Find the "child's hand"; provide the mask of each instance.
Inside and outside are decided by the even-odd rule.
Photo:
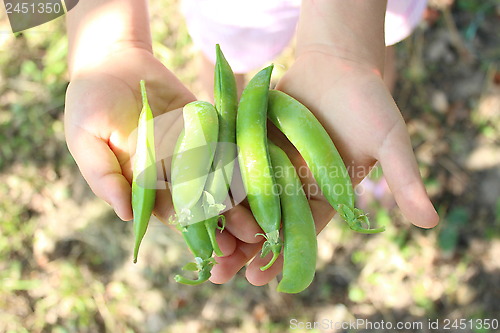
[[[367,174],[376,161],[380,162],[390,188],[400,209],[407,219],[415,225],[424,228],[434,227],[438,222],[439,218],[426,193],[418,168],[405,123],[398,108],[394,102],[380,75],[375,70],[350,60],[337,58],[323,50],[303,53],[280,82],[278,88],[297,98],[313,112],[330,134],[351,174],[354,184],[358,184]]]
[[[316,115],[333,139],[350,173],[354,185],[358,184],[367,174],[376,161],[380,162],[389,185],[402,212],[414,225],[425,228],[434,227],[438,222],[439,218],[427,195],[420,176],[404,121],[381,77],[377,72],[356,62],[345,59],[340,59],[323,51],[303,52],[276,87],[296,98],[304,104]],[[246,276],[249,282],[256,285],[266,284],[281,271],[281,258],[268,270],[263,272],[258,269],[270,258],[262,259],[258,257],[261,244],[253,235],[259,230],[249,210],[240,205],[237,212],[233,212],[228,220],[227,229],[236,236],[234,249],[229,256],[217,260],[219,264],[213,268],[211,281],[221,283],[229,281],[254,255],[258,255],[247,267]],[[322,230],[334,215],[333,209],[321,195],[311,196],[309,201],[315,220],[318,232]],[[282,137],[275,135],[272,140],[283,147],[296,167],[305,165],[304,161]],[[306,184],[316,183],[311,176],[301,180]]]
[[[131,198],[131,188],[132,170],[128,139],[133,130],[137,129],[137,123],[142,104],[139,83],[141,79],[145,79],[148,92],[149,101],[155,116],[182,107],[187,103],[195,99],[183,84],[148,51],[140,48],[127,48],[111,55],[96,67],[86,70],[82,70],[74,76],[67,90],[65,117],[65,132],[68,146],[86,180],[96,195],[110,204],[121,219],[126,220],[132,219]],[[169,207],[162,207],[164,216]],[[176,144],[173,138],[171,145]]]

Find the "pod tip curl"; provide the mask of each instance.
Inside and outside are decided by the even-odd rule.
[[[178,274],[174,276],[174,280],[179,283],[187,285],[198,285],[208,280],[211,276],[211,271],[212,267],[216,264],[215,258],[203,259],[199,257],[196,257],[194,262],[189,263],[183,267],[183,270],[194,271],[198,271],[198,278],[194,280],[190,279]]]
[[[282,247],[282,242],[279,237],[279,230],[275,230],[265,234],[260,233],[255,235],[257,236],[259,235],[264,237],[266,240],[263,244],[260,257],[262,258],[266,256],[269,252],[273,252],[273,256],[269,262],[269,263],[259,268],[262,271],[264,271],[271,267],[280,255]]]

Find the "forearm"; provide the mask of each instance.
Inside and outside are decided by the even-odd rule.
[[[69,45],[69,67],[70,77],[98,65],[112,53],[120,49],[131,47],[139,47],[151,51],[152,45],[149,23],[149,17],[147,5],[147,0],[86,0],[81,2],[67,14],[67,26]]]
[[[384,33],[384,23],[387,0],[303,0],[297,35],[297,55],[313,50],[318,51],[333,52],[335,56],[362,63],[381,73],[383,72],[385,48]]]

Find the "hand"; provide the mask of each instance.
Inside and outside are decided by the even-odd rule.
[[[137,127],[138,118],[142,105],[139,81],[144,78],[147,87],[149,102],[155,116],[180,108],[195,98],[184,85],[147,50],[135,47],[119,49],[98,65],[88,70],[81,70],[73,75],[66,94],[65,131],[68,147],[75,159],[82,174],[95,194],[112,206],[118,216],[124,220],[132,220],[131,191],[132,168],[128,137]],[[163,200],[156,200],[156,214],[168,216],[172,204],[160,205]],[[176,135],[166,136],[165,131],[154,131],[162,134],[160,139],[173,146],[177,137]],[[158,124],[155,120],[155,127],[170,127],[174,120]],[[170,194],[161,194],[162,198],[169,198]],[[177,111],[176,117],[181,114]]]
[[[424,228],[434,227],[438,222],[439,218],[426,193],[418,168],[404,120],[377,70],[348,59],[340,59],[324,50],[304,52],[277,87],[295,97],[304,104],[313,112],[330,134],[350,172],[354,185],[358,184],[367,174],[376,161],[380,162],[390,188],[400,209],[407,219],[415,225]]]
[[[350,173],[354,185],[358,184],[367,174],[376,161],[380,162],[390,188],[398,205],[407,219],[417,226],[424,228],[434,227],[438,222],[439,218],[427,195],[418,169],[404,121],[381,77],[377,71],[358,62],[338,57],[323,50],[303,52],[279,83],[277,88],[296,98],[304,104],[313,112],[330,134]],[[246,270],[246,277],[253,285],[265,285],[281,271],[282,260],[278,260],[269,270],[263,272],[258,269],[270,258],[262,259],[258,257],[252,259],[258,252],[262,243],[252,235],[261,232],[251,214],[243,204],[228,213],[227,230],[237,238],[233,242],[236,246],[227,249],[227,256],[217,259],[218,264],[213,268],[211,282],[222,283],[232,278],[243,265],[252,260]],[[320,232],[333,217],[334,211],[323,196],[309,196],[317,231]],[[296,167],[305,166],[304,161],[285,139],[273,131],[273,140],[285,150]],[[304,184],[314,184],[312,177],[302,178]]]

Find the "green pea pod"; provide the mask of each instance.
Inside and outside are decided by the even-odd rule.
[[[148,102],[144,79],[140,83],[143,106],[139,118],[136,151],[134,159],[133,169],[132,192],[132,205],[134,220],[134,232],[135,236],[134,257],[134,263],[137,262],[138,253],[141,242],[146,232],[153,209],[155,201],[157,176],[154,137],[154,124],[152,112]]]
[[[279,283],[277,289],[280,292],[291,293],[298,293],[306,289],[312,282],[315,274],[317,253],[317,242],[315,225],[311,210],[300,180],[293,165],[284,151],[280,148],[269,141],[269,150],[276,182],[280,191],[280,197],[282,212],[283,234],[284,242],[283,255],[284,259],[283,268],[283,278]]]
[[[203,193],[208,175],[209,174],[216,148],[218,133],[218,118],[215,109],[210,103],[199,101],[188,103],[183,109],[184,128],[176,143],[176,151],[173,157],[171,171],[172,199],[178,222],[184,225],[189,224],[191,221],[181,219],[190,215],[190,210],[200,199]]]
[[[177,225],[182,234],[185,242],[195,258],[194,262],[189,263],[182,269],[190,271],[198,271],[198,278],[194,280],[189,279],[181,275],[176,275],[174,278],[176,282],[189,285],[198,285],[208,280],[211,275],[211,270],[216,261],[212,256],[213,248],[206,228],[203,222],[196,222],[185,226]],[[191,218],[194,221],[203,221],[205,218],[203,209],[200,201],[190,208]]]
[[[347,169],[331,138],[316,117],[302,104],[290,96],[280,91],[272,90],[269,94],[269,106],[268,115],[270,119],[285,135],[296,148],[304,159],[326,198],[332,206],[348,224],[351,229],[363,233],[372,233],[383,232],[385,228],[370,229],[369,220],[363,211],[354,207],[354,190]]]
[[[236,114],[238,103],[237,89],[235,77],[229,64],[225,58],[218,44],[216,46],[216,59],[214,79],[214,92],[215,108],[218,114],[219,124],[218,142],[217,147],[212,165],[211,172],[208,177],[205,189],[206,193],[204,203],[205,212],[207,217],[205,224],[209,233],[216,256],[224,256],[218,245],[215,236],[215,232],[218,228],[219,219],[223,222],[221,229],[224,229],[224,216],[219,214],[225,207],[223,204],[228,194],[228,190],[232,180],[234,166],[234,162],[236,158]]]
[[[212,167],[213,172],[209,176],[207,183],[206,190],[212,194],[216,203],[223,203],[227,196],[229,187],[232,179],[234,164],[236,157],[236,119],[238,104],[237,90],[236,81],[232,70],[229,64],[225,58],[218,44],[216,47],[216,59],[214,81],[214,90],[215,108],[218,114],[219,123],[218,144]]]
[[[258,72],[250,81],[242,93],[238,107],[237,122],[237,144],[239,148],[238,156],[243,182],[251,210],[257,222],[264,232],[265,241],[261,252],[262,258],[272,251],[274,256],[269,263],[260,269],[265,271],[273,264],[280,254],[282,245],[279,235],[281,214],[279,196],[275,190],[275,184],[268,150],[266,121],[267,117],[268,95],[271,75],[273,67],[272,65]]]
[[[213,107],[197,103],[184,107],[184,128],[181,132],[175,146],[172,162],[172,173],[171,177],[172,189],[172,195],[176,217],[170,222],[175,223],[182,234],[186,244],[195,257],[195,261],[187,264],[183,270],[198,271],[198,277],[195,281],[180,275],[176,275],[174,280],[180,283],[191,285],[197,285],[209,279],[211,269],[216,261],[212,258],[213,249],[212,244],[205,225],[203,222],[206,218],[202,203],[201,195],[204,191],[205,182],[201,179],[206,179],[213,157],[213,152],[217,137],[217,116]],[[206,126],[211,124],[212,128],[203,128],[202,121]],[[197,197],[198,201],[192,202],[191,196]],[[197,119],[196,114],[197,110],[201,113]],[[192,187],[183,187],[186,182]],[[200,126],[194,131],[197,122]],[[204,115],[205,111],[212,115]],[[192,193],[187,192],[190,188]]]

